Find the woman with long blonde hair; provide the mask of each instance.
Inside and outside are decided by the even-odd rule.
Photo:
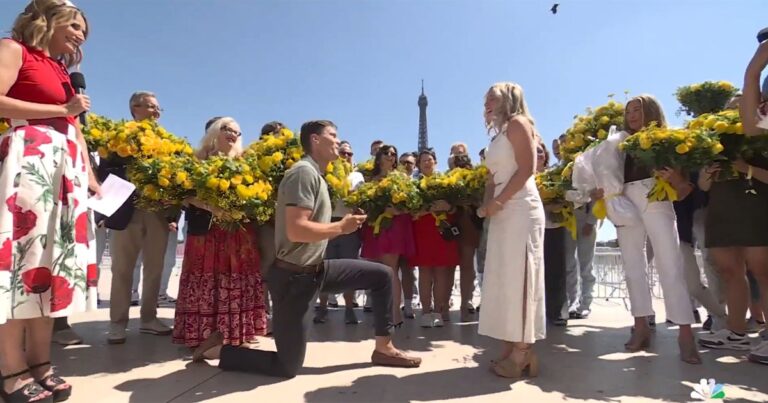
[[[486,154],[486,163],[490,172],[483,206],[478,209],[478,215],[490,218],[482,289],[483,311],[479,321],[479,333],[503,341],[503,351],[499,359],[493,362],[492,369],[499,377],[518,378],[526,374],[531,377],[538,375],[538,360],[532,349],[534,342],[545,338],[544,285],[544,261],[543,256],[545,220],[545,213],[534,179],[537,164],[536,149],[539,139],[525,101],[522,88],[516,83],[496,83],[485,94],[485,121],[488,128],[496,134],[489,144]]]
[[[654,253],[654,260],[663,291],[667,318],[679,326],[678,341],[681,359],[688,364],[701,364],[691,326],[694,321],[693,310],[684,275],[683,257],[681,253],[674,208],[671,201],[648,201],[647,194],[655,182],[653,169],[644,166],[630,155],[620,154],[624,157],[623,194],[634,206],[638,215],[636,224],[616,227],[634,321],[631,337],[624,347],[632,353],[649,348],[651,340],[651,332],[648,317],[654,315],[648,278],[646,252],[646,240],[650,240]],[[629,100],[625,107],[625,128],[624,137],[639,131],[653,123],[660,127],[666,127],[666,120],[660,103],[651,95],[640,95]],[[604,189],[596,189],[591,193],[595,200],[604,198]]]
[[[50,361],[50,353],[53,319],[85,309],[86,272],[88,260],[88,214],[86,204],[88,188],[99,193],[99,186],[91,169],[86,146],[75,117],[90,108],[89,97],[75,94],[67,69],[78,65],[82,57],[81,47],[88,35],[88,25],[83,13],[70,2],[61,0],[33,0],[17,18],[12,29],[12,39],[0,39],[0,115],[10,128],[0,135],[0,198],[6,210],[0,216],[0,364],[3,382],[0,395],[7,402],[67,400],[73,388],[54,373]]]
[[[259,266],[260,258],[257,246],[255,228],[246,224],[239,230],[229,230],[217,224],[213,218],[220,211],[192,199],[186,213],[188,227],[173,330],[173,342],[194,349],[212,334],[216,334],[224,345],[240,346],[248,344],[266,333],[266,312],[261,271]],[[196,154],[202,160],[217,156],[235,158],[243,152],[241,128],[232,117],[213,118],[206,126],[206,133]]]

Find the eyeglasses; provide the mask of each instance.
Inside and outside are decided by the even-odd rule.
[[[223,126],[220,130],[225,133],[234,135],[238,137],[240,137],[242,133],[232,128],[227,126]]]
[[[344,151],[340,151],[339,154],[340,156],[345,157],[353,157],[353,152]]]
[[[148,109],[149,110],[153,110],[158,112],[162,112],[165,110],[158,105],[149,103],[145,103],[147,104],[137,104],[133,106],[138,107],[144,107]]]

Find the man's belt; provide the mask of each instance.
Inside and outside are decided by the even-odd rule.
[[[324,269],[324,263],[322,262],[318,264],[312,265],[299,265],[281,260],[276,258],[273,265],[278,268],[290,271],[302,273],[318,273]]]

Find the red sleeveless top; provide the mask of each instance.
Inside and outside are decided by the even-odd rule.
[[[6,94],[8,97],[24,101],[45,104],[53,104],[62,105],[67,103],[74,94],[67,68],[63,63],[48,56],[42,51],[12,39],[2,39],[11,40],[20,44],[22,48],[22,64],[16,81]],[[52,119],[29,120],[29,124],[45,124],[52,120],[58,120],[62,123],[74,124],[75,118],[70,116]]]

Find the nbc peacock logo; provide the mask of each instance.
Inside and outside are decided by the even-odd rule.
[[[692,388],[695,390],[690,393],[691,398],[699,400],[721,400],[725,398],[725,393],[722,384],[717,384],[714,378],[706,379],[702,378],[699,383]]]

